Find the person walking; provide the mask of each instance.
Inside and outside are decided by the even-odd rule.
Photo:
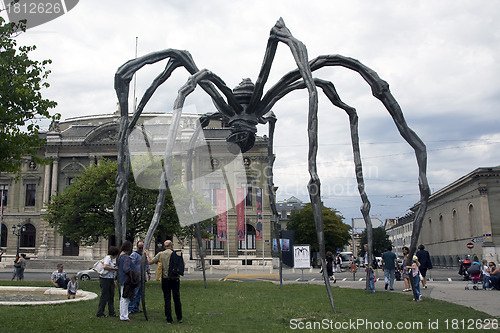
[[[24,273],[26,265],[26,254],[24,253],[20,255],[19,259],[19,263],[20,265],[18,269],[17,278],[19,280],[24,280]]]
[[[142,256],[144,247],[144,241],[137,241],[137,249],[130,255],[131,263],[131,270],[137,272],[140,276]],[[129,304],[129,314],[140,312],[139,306],[141,298],[141,284],[139,284],[137,288],[135,288],[134,294],[134,298]],[[146,261],[146,267],[147,279],[150,280],[151,276],[149,265]]]
[[[330,280],[333,280],[335,284],[336,283],[336,279],[334,275],[335,270],[334,267],[334,260],[333,255],[331,251],[328,251],[327,250],[325,259],[326,263],[327,274]]]
[[[130,301],[128,297],[124,297],[123,293],[124,289],[125,282],[127,278],[127,274],[131,271],[131,266],[130,253],[131,255],[133,244],[127,240],[122,243],[121,250],[118,260],[118,279],[120,286],[120,320],[130,322],[128,308]]]
[[[19,263],[20,256],[21,255],[17,254],[14,260],[14,267],[12,276],[11,280],[18,279],[18,273],[20,266],[20,261]]]
[[[145,251],[149,265],[161,262],[162,266],[162,289],[164,297],[165,314],[167,323],[170,324],[173,322],[171,306],[171,295],[173,298],[177,321],[181,324],[183,320],[181,300],[180,297],[180,281],[179,277],[172,277],[168,275],[170,260],[170,258],[173,252],[173,244],[171,240],[167,240],[164,242],[165,250],[156,254],[153,259],[150,258],[148,251]]]
[[[427,282],[426,273],[428,269],[432,269],[432,264],[429,252],[425,250],[425,246],[421,243],[419,246],[419,251],[417,251],[416,255],[420,263],[420,265],[419,269],[422,276],[422,286],[423,288],[427,288]]]
[[[389,290],[394,290],[395,269],[398,267],[397,258],[396,254],[392,250],[392,245],[387,246],[387,251],[382,254],[382,262],[384,273],[385,289],[391,288]]]
[[[105,317],[104,311],[107,303],[108,307],[108,313],[110,317],[117,317],[114,306],[115,286],[115,276],[118,268],[113,261],[121,251],[117,247],[111,246],[108,251],[108,254],[104,257],[103,262],[103,266],[106,273],[102,275],[99,280],[101,291],[101,295],[98,307],[97,317]]]

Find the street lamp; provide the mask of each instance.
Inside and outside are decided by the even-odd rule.
[[[19,255],[20,241],[20,237],[22,232],[26,231],[26,226],[19,223],[20,224],[14,225],[13,224],[12,229],[13,235],[17,236],[17,248],[16,255]]]

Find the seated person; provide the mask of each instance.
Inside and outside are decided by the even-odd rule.
[[[500,290],[500,268],[497,268],[495,263],[493,262],[489,262],[488,267],[490,275],[490,286],[494,289]]]
[[[57,270],[52,273],[51,277],[51,281],[54,286],[58,288],[68,289],[67,288],[67,286],[70,279],[67,277],[67,273],[63,270],[63,263],[62,265],[61,263],[57,265]]]

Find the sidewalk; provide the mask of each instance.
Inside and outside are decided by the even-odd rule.
[[[500,318],[500,308],[499,303],[500,291],[496,290],[481,290],[482,286],[479,285],[480,290],[473,290],[470,284],[470,290],[465,290],[466,281],[455,281],[451,282],[445,281],[428,281],[428,289],[421,288],[421,293],[424,300],[428,297],[473,308],[474,309],[491,315]],[[375,285],[377,292],[396,292],[408,295],[409,299],[412,295],[411,292],[402,292],[404,285],[402,281],[396,281],[394,287],[395,291],[388,291],[384,290],[384,282],[382,278]],[[336,284],[331,286],[337,286],[343,288],[365,289],[366,282],[357,280],[355,281],[349,280],[344,281],[337,279]],[[304,283],[323,284],[322,279],[314,279]],[[299,283],[301,282],[289,281],[286,283]]]

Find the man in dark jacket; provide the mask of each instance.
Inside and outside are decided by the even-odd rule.
[[[427,288],[427,282],[426,275],[427,269],[432,269],[432,264],[429,252],[426,250],[423,244],[419,244],[419,251],[417,251],[416,256],[418,257],[418,261],[420,262],[419,270],[423,278],[422,280],[422,284],[423,288]]]
[[[161,261],[162,265],[162,288],[164,296],[165,314],[167,323],[170,324],[173,322],[171,305],[171,298],[173,298],[175,311],[178,322],[182,323],[183,319],[182,314],[182,309],[180,297],[180,280],[178,276],[174,277],[168,275],[171,255],[174,252],[172,240],[165,240],[164,245],[166,250],[158,253],[156,255],[153,259],[150,258],[148,251],[145,251],[147,260],[149,264],[156,264]]]

